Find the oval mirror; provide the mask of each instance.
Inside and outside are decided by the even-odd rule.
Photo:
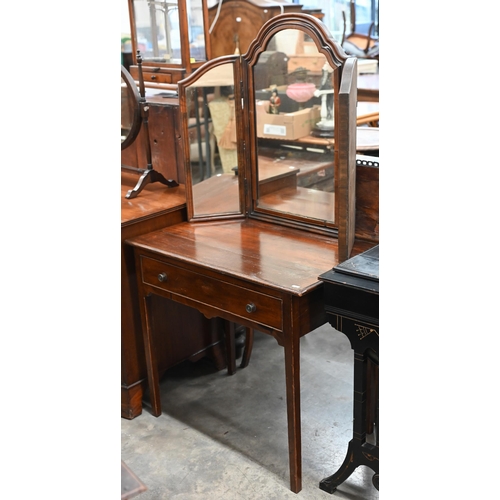
[[[122,64],[121,69],[121,150],[125,149],[133,143],[139,133],[141,127],[140,96],[137,86],[131,75]]]

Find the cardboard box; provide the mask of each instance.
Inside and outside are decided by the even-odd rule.
[[[281,113],[277,115],[268,113],[269,105],[269,101],[256,101],[257,131],[257,136],[263,138],[294,140],[310,135],[311,131],[320,120],[320,107],[316,106],[289,113]]]

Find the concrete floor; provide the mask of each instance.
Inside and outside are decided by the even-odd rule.
[[[136,496],[137,500],[218,500],[355,499],[374,500],[379,498],[379,493],[372,485],[373,472],[362,465],[331,495],[318,488],[320,480],[334,473],[342,464],[352,432],[353,352],[346,337],[326,324],[301,339],[301,392],[303,489],[298,495],[289,491],[289,479],[283,350],[271,336],[255,332],[254,346],[249,366],[228,377],[225,370],[217,372],[209,360],[183,364],[168,371],[161,384],[162,416],[154,418],[145,404],[142,415],[132,420],[121,419],[122,439],[122,459],[147,487],[147,491]]]

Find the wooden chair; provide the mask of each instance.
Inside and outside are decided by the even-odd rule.
[[[345,11],[342,12],[344,27],[341,45],[346,53],[360,58],[379,59],[379,40],[377,35],[375,35],[375,30],[376,26],[375,22],[370,23],[367,29],[356,24],[356,16],[355,11],[356,4],[355,0],[350,0],[350,32],[346,35],[347,25]]]

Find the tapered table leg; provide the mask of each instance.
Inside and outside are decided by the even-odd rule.
[[[285,359],[286,388],[287,404],[288,433],[289,455],[290,481],[290,490],[297,494],[302,488],[301,437],[300,396],[300,337],[293,335],[285,335],[284,355]]]
[[[152,413],[155,417],[161,415],[161,406],[160,389],[158,369],[154,346],[153,345],[152,334],[150,322],[151,312],[151,296],[147,296],[143,298],[144,302],[144,313],[142,318],[143,322],[143,334],[149,387],[152,410]]]

